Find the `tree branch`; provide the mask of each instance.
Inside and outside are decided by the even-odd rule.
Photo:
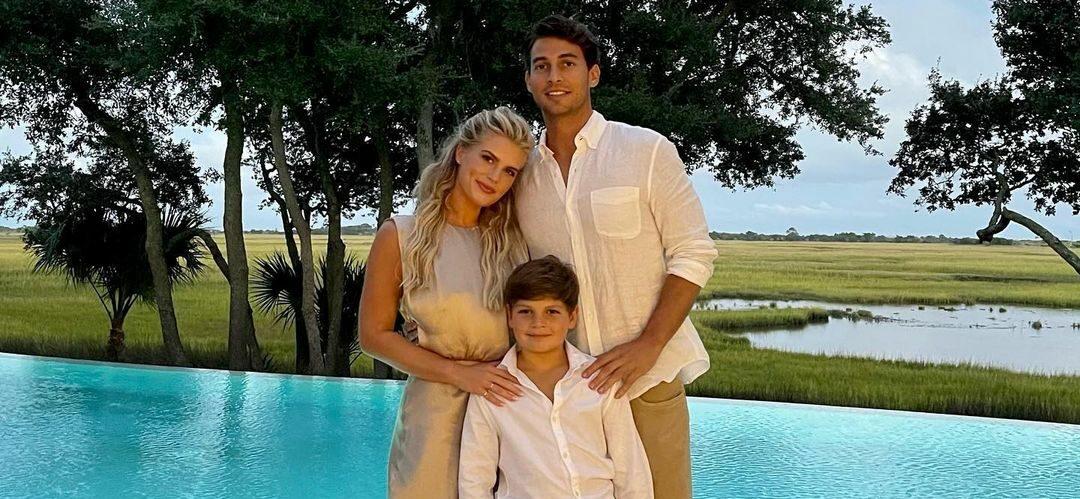
[[[227,261],[220,250],[212,236],[209,232],[204,229],[195,229],[195,235],[201,239],[208,250],[212,255],[220,271],[225,278],[227,282],[230,281],[229,267]]]
[[[1022,225],[1038,236],[1080,275],[1080,257],[1065,246],[1062,241],[1051,233],[1047,229],[1036,222],[1016,212],[1003,208],[1001,218],[1014,221]]]
[[[1010,219],[1002,215],[1006,209],[1004,206],[1004,200],[1009,191],[1007,182],[1003,174],[998,171],[994,171],[998,184],[998,192],[995,198],[994,203],[995,209],[986,227],[977,231],[976,234],[980,242],[988,243],[992,242],[993,237],[1006,229],[1010,223]]]

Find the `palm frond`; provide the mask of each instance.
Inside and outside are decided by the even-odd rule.
[[[281,252],[277,251],[265,257],[256,258],[254,273],[252,277],[252,286],[253,300],[257,308],[266,314],[274,314],[275,322],[286,325],[290,324],[295,320],[299,310],[301,293],[301,281],[289,258]]]

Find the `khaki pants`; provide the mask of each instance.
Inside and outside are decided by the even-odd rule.
[[[630,402],[636,427],[643,443],[650,465],[656,499],[690,499],[692,495],[689,441],[689,416],[685,391],[681,382],[677,379],[673,382],[661,383]]]

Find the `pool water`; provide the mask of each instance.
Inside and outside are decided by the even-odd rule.
[[[401,383],[182,369],[135,367],[0,354],[0,497],[384,497],[386,459]],[[693,471],[695,497],[1076,497],[1080,491],[1080,426],[755,402],[691,399]]]

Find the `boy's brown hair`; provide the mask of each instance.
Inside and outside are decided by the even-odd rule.
[[[507,306],[511,306],[519,300],[531,300],[543,298],[558,299],[572,312],[578,304],[579,288],[576,276],[572,268],[552,255],[548,256],[519,265],[508,278],[504,290],[504,301]]]

